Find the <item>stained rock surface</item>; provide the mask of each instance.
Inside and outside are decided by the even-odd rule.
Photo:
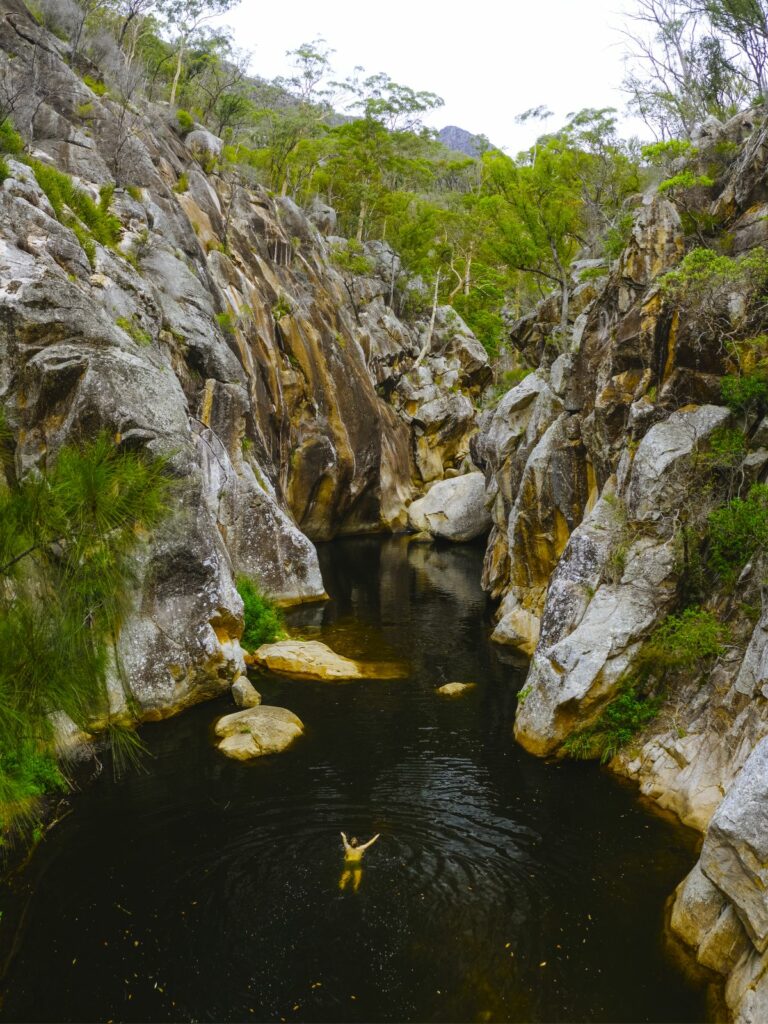
[[[230,714],[219,719],[215,726],[215,734],[219,738],[218,749],[230,758],[243,761],[283,751],[305,732],[303,724],[295,714],[283,708],[261,705]]]
[[[365,663],[352,660],[337,654],[325,644],[319,641],[284,640],[261,646],[251,656],[252,663],[271,672],[293,678],[326,681],[335,681],[374,678],[396,678],[405,674],[404,668],[394,663]]]

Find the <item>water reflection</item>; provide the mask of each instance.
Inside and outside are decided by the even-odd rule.
[[[46,840],[15,888],[0,895],[0,946],[7,964],[1,1019],[9,1020],[600,1021],[695,1021],[703,1017],[702,1001],[666,960],[660,943],[664,901],[694,860],[695,837],[643,808],[632,792],[593,765],[547,763],[529,757],[512,743],[511,725],[521,673],[488,643],[489,615],[479,584],[482,550],[409,545],[406,541],[369,538],[324,546],[319,554],[332,602],[292,612],[293,625],[353,658],[409,663],[408,678],[335,685],[262,677],[258,684],[266,702],[290,707],[305,721],[308,734],[287,753],[246,766],[226,761],[211,747],[210,724],[229,705],[205,706],[143,732],[154,755],[147,773],[113,781],[109,772],[78,799],[75,812]],[[340,864],[339,831],[361,837],[382,833],[364,868]],[[441,678],[475,680],[478,687],[452,702],[434,695]]]

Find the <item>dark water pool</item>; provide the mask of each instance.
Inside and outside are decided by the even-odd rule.
[[[266,702],[290,707],[304,720],[308,733],[287,753],[246,766],[226,760],[210,746],[210,724],[230,706],[225,698],[143,731],[153,756],[145,771],[114,781],[109,771],[76,799],[74,811],[44,840],[27,869],[0,893],[0,942],[5,954],[3,1021],[692,1021],[704,1018],[703,1000],[665,959],[662,940],[663,903],[694,860],[694,835],[645,809],[632,791],[593,765],[545,763],[527,756],[512,741],[511,724],[521,676],[487,641],[489,613],[478,582],[482,555],[479,549],[412,546],[401,540],[354,539],[327,546],[320,552],[331,603],[295,612],[294,623],[307,637],[320,634],[344,654],[408,660],[409,678],[330,685],[267,679],[258,683]],[[341,889],[340,829],[364,838],[381,831],[383,839],[367,853],[359,889]],[[434,686],[448,680],[478,681],[476,690],[451,702],[434,695]]]

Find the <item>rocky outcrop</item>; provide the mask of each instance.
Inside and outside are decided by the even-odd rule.
[[[408,510],[409,524],[415,531],[428,533],[433,537],[459,542],[471,541],[487,533],[491,525],[491,519],[486,507],[485,479],[482,473],[476,472],[434,483],[424,497],[411,504]]]
[[[717,176],[714,186],[685,194],[679,213],[671,199],[649,195],[637,207],[629,247],[601,278],[576,287],[567,338],[557,337],[558,302],[551,298],[510,328],[518,359],[536,368],[484,415],[472,444],[473,461],[485,471],[493,524],[484,565],[484,586],[500,602],[494,639],[517,646],[532,657],[518,704],[514,734],[527,749],[541,755],[563,755],[571,737],[588,737],[608,705],[624,688],[642,686],[644,663],[637,658],[657,626],[685,600],[697,572],[690,536],[704,532],[710,512],[767,475],[768,437],[755,411],[731,412],[722,402],[721,379],[740,370],[725,339],[756,336],[766,329],[763,307],[746,315],[746,297],[725,280],[719,293],[683,311],[658,282],[701,237],[685,237],[694,210],[724,233],[712,243],[738,255],[764,242],[766,128],[762,111],[752,111],[724,125],[708,122],[698,143],[701,172]],[[636,781],[642,792],[706,835],[699,863],[675,895],[670,926],[703,966],[723,977],[728,1013],[737,1022],[757,1022],[768,1014],[765,850],[768,722],[768,631],[763,554],[747,565],[732,588],[707,578],[697,599],[727,626],[728,639],[717,657],[668,677],[656,716],[610,762],[611,769]],[[722,454],[730,442],[738,454]]]
[[[0,403],[14,438],[14,475],[44,469],[62,447],[106,430],[119,444],[165,457],[175,482],[173,512],[146,545],[138,562],[132,611],[124,625],[111,674],[114,713],[136,704],[144,717],[159,717],[225,689],[243,670],[239,647],[242,607],[233,582],[238,573],[249,577],[280,604],[319,599],[325,593],[313,542],[344,533],[408,527],[406,507],[426,483],[464,468],[474,423],[473,402],[491,375],[484,352],[460,320],[440,310],[429,348],[416,366],[427,332],[426,319],[404,322],[393,313],[395,255],[381,243],[368,245],[369,275],[347,276],[333,260],[333,212],[315,203],[308,218],[289,198],[273,198],[226,165],[221,140],[198,127],[184,138],[168,106],[129,104],[112,95],[97,96],[66,61],[66,45],[39,27],[18,0],[0,0],[0,75],[18,101],[12,115],[32,157],[71,176],[74,186],[108,207],[120,225],[113,242],[102,244],[65,209],[58,215],[24,159],[8,159],[8,175],[0,185]]]
[[[250,707],[223,717],[217,721],[214,731],[219,740],[218,749],[228,757],[240,761],[247,761],[258,757],[282,752],[304,733],[303,723],[295,714],[283,708],[267,706]]]
[[[260,646],[249,658],[252,664],[270,672],[295,679],[326,681],[341,681],[372,678],[397,678],[404,674],[404,667],[391,663],[364,663],[352,660],[337,654],[324,643],[316,641],[284,640]]]
[[[460,696],[475,688],[477,684],[473,683],[452,682],[444,684],[437,688],[436,693],[444,697],[455,697]]]

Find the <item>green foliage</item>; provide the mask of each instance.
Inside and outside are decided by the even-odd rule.
[[[665,295],[675,299],[691,298],[695,301],[701,301],[711,292],[723,286],[753,291],[764,287],[768,281],[768,253],[760,248],[753,249],[743,257],[733,258],[702,247],[691,250],[676,269],[665,274],[660,280],[662,291]]]
[[[721,382],[721,393],[724,403],[735,412],[747,412],[764,410],[768,401],[768,381],[764,375],[752,373],[740,376],[730,375],[724,377]]]
[[[684,609],[679,615],[670,615],[659,625],[643,648],[639,661],[640,666],[647,666],[651,671],[687,669],[707,661],[723,653],[723,644],[728,638],[728,629],[710,612],[698,606]]]
[[[128,334],[136,344],[142,347],[146,347],[152,345],[152,335],[141,327],[134,319],[129,319],[125,317],[120,317],[115,320],[116,325]]]
[[[38,183],[50,201],[58,220],[73,229],[81,240],[83,228],[88,232],[92,239],[107,247],[115,247],[122,233],[122,226],[118,218],[109,212],[109,203],[112,193],[102,191],[101,201],[97,204],[85,191],[77,187],[67,174],[35,159],[29,159],[28,162],[34,173]],[[79,220],[80,232],[75,228]],[[104,199],[105,195],[109,196],[106,205]]]
[[[637,681],[627,681],[612,702],[608,703],[595,724],[571,734],[561,748],[565,754],[578,759],[598,758],[604,763],[608,762],[623,748],[656,716],[661,705],[661,699],[642,696]]]
[[[8,803],[9,794],[13,803],[24,803],[54,792],[65,792],[68,788],[68,783],[62,774],[54,757],[29,742],[24,742],[17,748],[5,751],[0,756],[0,779],[8,791],[3,802]],[[0,828],[3,821],[0,817]]]
[[[718,427],[713,431],[708,440],[706,450],[701,453],[702,457],[709,461],[714,468],[727,469],[733,468],[740,464],[746,454],[747,448],[746,438],[743,431],[734,428],[724,427]]]
[[[641,150],[641,155],[648,163],[658,166],[668,166],[670,162],[677,160],[682,157],[689,158],[695,157],[698,151],[688,139],[671,139],[652,144],[644,145]]]
[[[168,483],[162,462],[119,450],[104,433],[86,447],[61,449],[54,464],[39,473],[32,473],[0,494],[0,698],[0,798],[4,818],[33,813],[26,802],[45,788],[59,788],[62,782],[50,764],[51,712],[61,710],[83,729],[95,716],[109,716],[106,676],[109,657],[128,607],[132,554],[138,542],[139,531],[151,528],[165,515]]]
[[[509,371],[506,371],[502,374],[500,383],[505,387],[505,390],[509,390],[515,387],[525,379],[534,371],[529,368],[523,367],[519,367]]]
[[[8,163],[0,156],[0,185],[7,178],[10,176],[10,169]]]
[[[143,193],[141,188],[137,186],[130,185],[125,188],[130,197],[137,202],[143,202]]]
[[[237,323],[236,319],[231,312],[225,311],[215,315],[216,321],[219,327],[224,334],[229,337],[234,337],[236,331]]]
[[[635,218],[631,212],[625,212],[619,216],[614,224],[609,227],[604,238],[604,249],[607,256],[611,259],[617,259],[623,252],[629,243],[632,233]],[[594,267],[581,273],[580,281],[599,278],[606,275],[606,268]]]
[[[362,275],[371,274],[373,267],[371,261],[365,256],[361,242],[350,238],[345,246],[338,245],[333,247],[331,251],[331,261],[339,270],[353,274]]]
[[[189,185],[189,180],[187,172],[182,172],[177,181],[173,187],[173,191],[178,194],[182,194],[188,191]]]
[[[755,484],[750,489],[746,498],[735,498],[721,508],[714,511],[708,516],[709,536],[708,562],[725,581],[733,581],[751,558],[768,545],[768,484]]]
[[[673,192],[677,190],[688,189],[699,187],[711,187],[714,183],[713,179],[707,175],[697,174],[690,170],[685,170],[661,182],[658,187],[659,193],[664,194],[668,192]]]
[[[283,294],[281,294],[271,310],[272,317],[276,323],[285,317],[293,314],[293,308],[287,296]]]
[[[88,86],[94,94],[100,97],[104,96],[108,91],[106,86],[103,81],[98,80],[87,74],[83,76],[83,81],[86,86]]]
[[[186,109],[178,109],[176,113],[177,122],[182,135],[187,135],[194,129],[195,121],[191,114]]]
[[[0,122],[0,154],[11,155],[16,155],[24,152],[24,142],[20,134],[15,130],[11,121],[7,118]]]
[[[252,651],[262,645],[283,638],[285,634],[282,617],[276,605],[261,593],[253,581],[245,577],[239,577],[236,584],[238,592],[244,604],[244,626],[241,642],[247,650]]]

